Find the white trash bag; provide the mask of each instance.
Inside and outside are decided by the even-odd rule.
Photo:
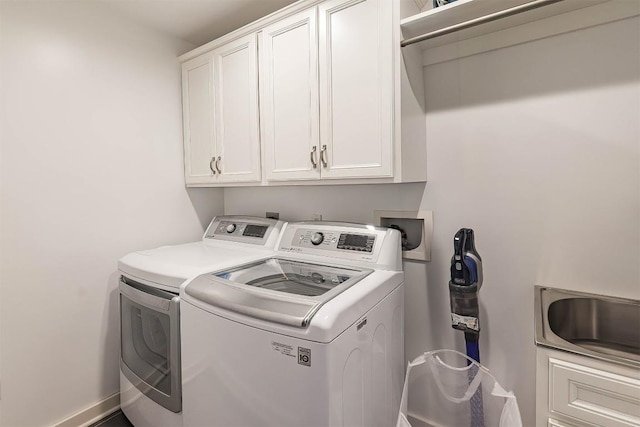
[[[515,395],[511,392],[505,391],[490,373],[488,369],[462,353],[454,350],[438,350],[424,353],[408,364],[398,418],[396,427],[523,427]],[[413,425],[408,421],[408,408],[410,408]]]

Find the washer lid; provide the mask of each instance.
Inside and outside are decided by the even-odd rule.
[[[303,262],[280,258],[270,258],[264,260],[201,276],[195,279],[185,287],[185,292],[196,299],[211,305],[261,319],[298,327],[307,327],[312,317],[322,305],[370,274],[373,270],[348,268]]]

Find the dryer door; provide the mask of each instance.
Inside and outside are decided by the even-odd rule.
[[[144,394],[167,409],[177,413],[182,409],[181,394],[179,331],[179,297],[174,294],[149,287],[126,278],[122,277],[120,283],[121,347],[121,369],[124,375]]]

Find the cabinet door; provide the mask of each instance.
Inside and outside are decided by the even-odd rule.
[[[260,180],[260,146],[259,135],[257,61],[256,34],[250,34],[213,50],[214,64],[215,99],[214,112],[216,143],[216,168],[222,171],[218,178],[219,182],[251,182]]]
[[[183,116],[185,179],[187,184],[209,183],[215,180],[212,160],[214,155],[213,113],[213,55],[205,54],[182,64]]]
[[[261,121],[265,154],[266,176],[268,180],[315,179],[320,178],[318,128],[319,124],[318,99],[316,10],[313,8],[276,23],[264,29],[262,33],[260,65],[261,81]]]
[[[620,427],[632,425],[640,425],[640,380],[636,372],[631,371],[632,376],[627,376],[605,370],[595,368],[597,361],[590,366],[580,363],[549,357],[549,411],[553,414],[561,414],[576,420],[583,421],[589,425],[596,425],[604,427]],[[608,368],[604,363],[599,362],[600,368]]]
[[[319,67],[320,89],[320,124],[321,146],[324,156],[322,178],[372,177],[391,177],[393,173],[393,63],[392,0],[331,0],[319,5]]]

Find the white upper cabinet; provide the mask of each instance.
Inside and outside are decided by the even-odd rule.
[[[213,51],[215,89],[214,94],[215,105],[213,111],[215,128],[216,154],[215,166],[220,182],[245,182],[260,181],[260,151],[258,105],[257,45],[256,35],[252,33],[220,47]]]
[[[312,8],[277,22],[263,29],[262,33],[260,63],[261,87],[261,121],[263,133],[264,158],[267,180],[299,180],[320,178],[319,114],[317,64],[317,40],[316,9]]]
[[[183,55],[183,93],[186,185],[202,186],[415,182],[426,180],[426,120],[421,62],[412,60],[400,50],[400,6],[397,0],[302,0]]]
[[[393,176],[393,92],[392,17],[391,2],[387,0],[334,0],[277,22],[262,30],[260,73],[262,77],[261,96],[261,115],[267,180],[312,180],[332,178],[388,178]],[[316,29],[316,12],[319,16],[319,25]]]
[[[321,161],[323,178],[386,177],[393,177],[393,71],[392,2],[388,0],[333,0],[319,4],[319,66]]]
[[[214,171],[213,120],[213,55],[205,54],[182,64],[183,114],[183,130],[184,134],[185,178],[187,184],[209,183],[214,181]]]
[[[185,177],[186,185],[215,185],[219,183],[240,182],[257,182],[261,180],[258,110],[257,54],[256,35],[250,34],[183,63],[182,68]]]

